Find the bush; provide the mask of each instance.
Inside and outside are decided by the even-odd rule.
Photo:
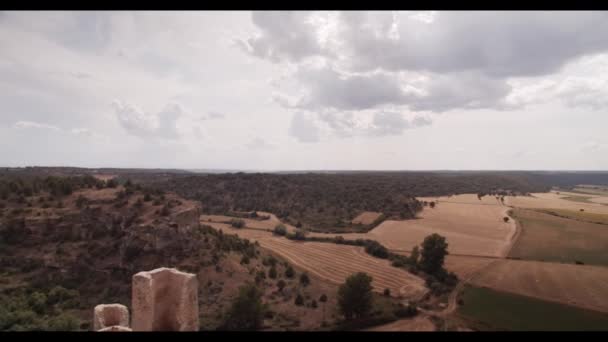
[[[326,295],[324,294],[322,294],[319,299],[319,301],[324,303],[327,302],[328,299]]]
[[[47,298],[47,297],[44,293],[38,292],[34,292],[29,296],[28,300],[28,304],[35,312],[39,314],[43,314],[46,308]]]
[[[248,256],[244,255],[243,255],[240,262],[241,265],[245,264],[249,264],[250,262],[250,258]]]
[[[87,199],[83,196],[81,195],[77,198],[76,203],[77,208],[83,208],[87,203]]]
[[[161,216],[168,216],[170,213],[169,207],[166,205],[164,205],[161,210],[160,213]]]
[[[63,313],[58,316],[50,319],[48,325],[49,330],[54,331],[74,331],[79,329],[80,323],[78,319],[71,315],[66,313]]]
[[[317,302],[316,300],[312,300],[311,305],[312,308],[317,308],[318,306]]]
[[[417,307],[413,304],[411,303],[407,305],[408,306],[398,308],[394,311],[394,315],[400,318],[412,317],[416,315],[418,310],[417,311]]]
[[[302,306],[304,303],[304,299],[301,294],[298,294],[294,301],[295,305],[300,306]]]
[[[115,188],[118,184],[115,179],[111,179],[106,182],[106,187],[109,188]]]
[[[266,279],[266,275],[264,271],[258,271],[256,275],[255,280],[256,283],[260,283],[262,280]]]
[[[285,286],[286,286],[286,282],[282,279],[277,282],[277,286],[280,292],[281,291],[282,291]]]
[[[388,258],[389,254],[388,249],[376,241],[374,240],[368,240],[366,243],[365,250],[367,253],[376,257],[385,259]]]
[[[245,221],[244,221],[241,219],[232,219],[230,223],[232,227],[237,228],[243,228],[245,225]]]
[[[286,227],[282,224],[278,224],[277,227],[276,225],[273,231],[273,234],[281,236],[285,236],[287,232],[287,231]]]
[[[390,289],[386,288],[385,290],[384,288],[383,295],[389,297],[391,292],[390,293]]]
[[[224,330],[257,330],[262,326],[264,315],[264,310],[261,299],[262,297],[262,293],[256,286],[249,284],[244,286],[240,287],[238,296],[233,302],[227,314],[221,327]]]
[[[372,307],[372,277],[363,272],[359,272],[350,276],[346,279],[345,283],[340,286],[338,292],[338,304],[340,312],[342,313],[347,320],[364,317],[368,315]]]
[[[310,279],[307,273],[302,273],[300,277],[300,284],[301,284],[305,287],[309,285],[310,283]]]
[[[273,265],[270,269],[268,274],[269,278],[274,279],[276,279],[277,275],[277,271],[275,267]]]
[[[143,198],[144,203],[145,202],[148,202],[152,200],[152,198],[150,194],[148,193],[146,193]]]
[[[295,276],[295,272],[292,266],[288,266],[285,272],[285,276],[288,278],[293,278]]]

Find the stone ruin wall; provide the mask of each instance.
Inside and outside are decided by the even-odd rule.
[[[123,305],[117,304],[99,305],[95,308],[94,317],[94,330],[100,331],[199,331],[198,282],[196,275],[182,272],[171,268],[161,268],[146,272],[139,272],[132,277],[132,318],[130,326],[128,308]]]

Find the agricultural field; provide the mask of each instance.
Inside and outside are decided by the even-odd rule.
[[[201,222],[216,229],[220,229],[226,234],[235,234],[240,237],[256,241],[264,248],[276,253],[287,260],[319,277],[335,283],[342,283],[350,274],[358,272],[366,272],[374,278],[373,285],[376,292],[381,292],[388,287],[393,295],[399,294],[406,298],[418,298],[426,292],[423,280],[401,269],[393,267],[388,260],[378,259],[366,253],[363,247],[320,242],[304,242],[294,241],[281,237],[274,237],[271,232],[255,229],[242,229],[234,228],[227,224],[219,223]]]
[[[418,299],[424,295],[427,290],[422,279],[404,270],[393,267],[388,260],[379,259],[366,254],[362,247],[327,243],[311,242],[298,242],[280,238],[268,238],[258,240],[261,246],[278,254],[290,262],[324,279],[337,284],[343,283],[346,278],[355,272],[365,272],[373,277],[372,285],[375,291],[380,292],[387,288],[391,290],[391,294],[398,295],[411,300]]]
[[[562,304],[545,301],[538,299],[484,288],[467,286],[461,296],[463,302],[456,314],[466,319],[471,327],[477,330],[549,331],[604,331],[608,325],[608,314],[574,307]]]
[[[484,269],[472,278],[470,282],[475,285],[537,298],[604,312],[608,313],[608,268],[600,266],[564,264],[556,263],[515,260],[499,260],[490,267]]]
[[[382,214],[383,213],[375,212],[363,212],[352,220],[353,225],[354,224],[358,224],[367,225],[371,224],[379,218]]]
[[[582,211],[578,211],[562,209],[536,209],[535,211],[547,214],[570,219],[575,220],[592,223],[603,224],[608,225],[608,214],[601,214],[593,213]]]
[[[518,209],[513,209],[513,216],[520,223],[522,230],[518,239],[509,253],[509,257],[533,260],[572,263],[579,261],[587,264],[608,265],[608,228],[604,225],[585,222],[560,217],[532,210]]]
[[[586,202],[582,201],[566,200],[561,197],[590,197],[588,196],[566,196],[562,193],[558,194],[555,192],[550,192],[548,193],[534,193],[529,196],[509,196],[505,197],[505,204],[509,206],[517,208],[540,209],[559,209],[580,211],[581,208],[586,212],[601,214],[608,214],[608,206],[600,203],[596,203],[591,200]]]

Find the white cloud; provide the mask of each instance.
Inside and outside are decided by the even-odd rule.
[[[28,129],[32,128],[37,129],[43,129],[57,131],[61,131],[59,130],[61,129],[56,126],[47,124],[28,121],[19,121],[14,124],[13,128],[24,129]]]

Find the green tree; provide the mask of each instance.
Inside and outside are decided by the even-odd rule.
[[[292,266],[288,266],[285,272],[285,276],[288,278],[293,278],[295,276],[295,272]]]
[[[301,284],[305,287],[309,285],[310,283],[310,279],[307,273],[302,273],[300,277],[300,284]]]
[[[438,234],[434,233],[425,238],[422,244],[420,263],[421,269],[430,274],[434,274],[442,269],[445,257],[448,254],[447,249],[448,245],[444,237]]]
[[[301,294],[298,294],[294,301],[295,305],[300,306],[304,304],[304,299]]]
[[[255,286],[250,284],[239,287],[239,294],[232,304],[231,307],[226,315],[222,326],[222,330],[257,330],[262,326],[264,313],[264,308],[261,300],[262,294],[260,290]]]
[[[44,293],[38,292],[34,292],[29,296],[28,301],[29,306],[37,313],[40,314],[44,313],[45,309],[46,309],[47,297]]]
[[[241,219],[232,219],[231,222],[231,226],[235,228],[243,228],[245,225],[245,221],[244,221]]]
[[[411,253],[409,258],[412,265],[418,265],[419,260],[420,256],[419,248],[420,247],[416,246],[412,249],[412,253]]]
[[[54,331],[74,331],[79,329],[79,323],[78,319],[71,315],[66,313],[63,313],[58,316],[54,317],[49,320],[48,325],[49,330]]]
[[[365,273],[361,272],[349,276],[346,280],[345,283],[341,285],[338,291],[338,304],[340,312],[344,315],[347,320],[364,317],[369,313],[372,307],[372,277]]]
[[[269,271],[268,274],[269,278],[274,279],[276,279],[277,275],[277,271],[275,267],[273,266],[272,266]]]
[[[282,236],[286,235],[287,231],[285,226],[283,224],[279,224],[276,226],[275,227],[273,231],[273,234],[277,235]]]
[[[286,282],[282,279],[281,279],[277,282],[277,286],[280,292],[281,290],[281,293],[283,289],[286,285]]]

